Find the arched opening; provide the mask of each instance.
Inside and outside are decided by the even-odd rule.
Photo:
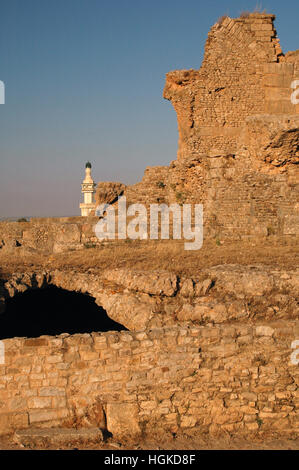
[[[124,326],[116,322],[109,318],[105,310],[97,305],[94,298],[86,294],[69,291],[53,286],[49,286],[42,289],[30,290],[17,294],[6,301],[6,309],[4,313],[0,315],[0,339],[4,339],[16,337],[28,337],[32,338],[44,335],[58,335],[62,333],[68,333],[70,334],[127,330]]]

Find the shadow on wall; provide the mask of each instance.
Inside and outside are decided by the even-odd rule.
[[[42,335],[49,335],[53,336],[65,333],[70,334],[127,330],[124,326],[110,319],[104,309],[95,303],[95,299],[87,294],[72,292],[54,286],[50,286],[42,289],[30,290],[20,293],[6,301],[6,309],[4,313],[0,315],[0,339],[4,339],[16,337],[38,337]]]

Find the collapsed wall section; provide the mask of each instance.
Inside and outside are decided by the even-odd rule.
[[[32,252],[57,253],[70,250],[75,250],[92,247],[99,243],[94,231],[94,226],[98,221],[98,217],[64,217],[60,218],[32,218],[28,221],[24,222],[18,222],[6,221],[0,222],[0,250],[4,252],[8,250],[23,249],[27,252]]]
[[[299,219],[298,165],[299,161],[299,104],[292,97],[296,84],[299,80],[299,51],[291,52],[283,55],[274,25],[275,15],[255,13],[236,18],[223,17],[212,27],[208,35],[203,62],[199,70],[177,70],[167,74],[163,97],[171,101],[177,115],[179,137],[177,159],[168,167],[156,167],[146,170],[143,180],[139,184],[126,188],[125,193],[132,202],[171,203],[202,203],[204,212],[204,237],[222,240],[253,239],[275,235],[282,241],[292,242],[298,233]]]
[[[292,81],[299,78],[296,74],[298,70],[298,55],[294,54],[284,56],[281,50],[274,25],[275,15],[251,14],[249,16],[233,19],[225,17],[211,28],[206,43],[203,63],[199,70],[184,70],[167,73],[164,97],[172,102],[177,114],[179,135],[178,159],[189,158],[199,153],[209,152],[236,153],[240,130],[248,116],[264,114],[299,114],[299,106],[291,103]]]
[[[299,51],[282,53],[274,24],[275,15],[255,13],[236,18],[224,17],[214,25],[208,35],[203,63],[199,70],[174,71],[167,74],[164,97],[172,102],[177,114],[179,134],[178,157],[170,166],[147,168],[141,182],[126,187],[120,183],[99,183],[97,202],[115,203],[118,194],[125,194],[128,203],[155,204],[167,204],[202,203],[204,211],[204,237],[219,240],[253,239],[277,236],[282,243],[296,242],[299,225],[298,163],[299,159],[299,104],[291,100],[293,82],[299,81]],[[33,220],[30,224],[0,223],[0,249],[22,246],[27,249],[59,252],[99,245],[93,229],[98,218],[83,218]]]

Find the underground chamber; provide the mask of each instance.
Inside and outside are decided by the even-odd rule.
[[[124,326],[111,319],[103,308],[95,303],[95,298],[91,297],[90,295],[62,289],[55,286],[46,286],[48,287],[38,289],[28,290],[22,293],[18,293],[13,297],[7,299],[4,313],[0,314],[0,339],[5,339],[17,337],[24,337],[33,338],[45,335],[55,336],[64,333],[68,334],[115,331],[127,330]]]

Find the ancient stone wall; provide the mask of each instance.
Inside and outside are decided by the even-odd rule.
[[[33,218],[26,222],[0,222],[0,249],[4,250],[17,248],[18,249],[35,252],[57,253],[70,250],[76,250],[95,245],[98,241],[93,229],[94,225],[98,222],[98,217],[65,217],[61,218]]]
[[[298,170],[295,165],[286,172],[270,170],[268,165],[261,170],[256,168],[261,166],[260,160],[253,161],[253,152],[262,138],[258,131],[258,126],[255,122],[252,134],[253,150],[249,156],[246,149],[237,155],[217,156],[200,155],[189,161],[173,161],[167,171],[148,170],[144,180],[132,187],[128,187],[125,191],[128,201],[146,204],[170,204],[199,203],[203,204],[203,226],[204,240],[212,237],[222,240],[262,239],[272,235],[288,243],[296,240],[299,226],[299,209]],[[292,153],[285,153],[278,155],[271,149],[266,158],[287,160]]]
[[[4,311],[7,299],[28,289],[41,289],[50,285],[91,295],[112,319],[127,327],[131,331],[3,339],[4,359],[0,365],[0,434],[31,426],[98,426],[118,436],[193,429],[211,433],[244,434],[274,431],[283,436],[298,431],[299,373],[292,344],[299,336],[297,316],[298,271],[252,266],[227,265],[203,269],[191,278],[182,278],[172,273],[117,270],[104,271],[100,274],[54,271],[15,274],[0,282],[0,313]],[[178,116],[179,136],[178,160],[165,167],[147,168],[142,182],[129,187],[102,185],[98,200],[113,202],[120,189],[129,203],[202,203],[204,207],[204,236],[225,239],[276,236],[295,244],[299,225],[298,171],[299,127],[298,106],[291,103],[291,81],[299,78],[299,51],[282,54],[273,23],[274,15],[254,14],[236,19],[224,18],[212,27],[208,37],[203,65],[199,71],[179,71],[168,73],[164,96],[172,101]],[[0,250],[20,250],[50,252],[81,249],[99,243],[92,229],[98,218],[33,219],[29,222],[0,223]]]
[[[298,366],[291,363],[291,344],[298,333],[298,325],[291,321],[286,327],[277,323],[266,325],[192,326],[155,329],[144,332],[96,333],[70,336],[66,334],[55,337],[42,337],[35,339],[17,338],[5,340],[5,364],[0,365],[0,433],[4,433],[29,426],[80,425],[105,427],[116,436],[163,430],[177,431],[181,428],[185,429],[197,427],[203,432],[223,432],[238,433],[262,430],[288,434],[298,431],[298,407],[299,403],[298,386],[299,375]]]
[[[117,436],[164,431],[176,432],[180,429],[198,429],[202,432],[223,432],[240,433],[276,431],[279,435],[296,432],[298,425],[298,366],[291,360],[292,344],[299,336],[297,314],[298,270],[289,271],[251,266],[226,265],[209,268],[192,278],[182,278],[167,272],[148,272],[120,269],[103,271],[101,275],[68,271],[38,272],[14,274],[0,285],[0,311],[4,312],[7,299],[30,289],[40,289],[52,285],[68,290],[89,294],[95,298],[97,304],[103,306],[111,318],[127,327],[130,331],[84,334],[4,339],[4,360],[0,367],[0,434],[29,426],[100,426]]]
[[[177,113],[179,134],[178,159],[168,166],[147,167],[141,182],[126,187],[120,183],[98,183],[97,202],[115,202],[116,197],[124,191],[128,204],[137,203],[148,205],[152,203],[202,203],[204,211],[204,237],[230,240],[254,238],[275,235],[285,242],[293,242],[297,237],[299,222],[298,164],[299,160],[299,105],[291,102],[292,82],[299,79],[299,51],[282,54],[274,24],[274,15],[256,13],[233,19],[225,16],[214,25],[208,35],[203,63],[199,70],[175,71],[167,74],[164,96],[171,101]],[[0,223],[0,247],[19,246],[56,252],[79,248],[99,242],[92,229],[98,218],[33,219],[30,224]]]
[[[178,150],[178,159],[166,167],[147,168],[141,182],[125,189],[125,194],[131,202],[154,203],[202,203],[204,211],[204,238],[237,239],[264,237],[273,234],[288,242],[296,238],[299,226],[298,164],[299,160],[299,105],[292,102],[291,97],[294,90],[291,85],[294,80],[299,80],[299,51],[282,54],[274,24],[274,16],[256,13],[233,19],[226,17],[218,21],[209,31],[203,63],[199,70],[174,71],[167,74],[163,97],[171,101],[177,114],[179,135]]]
[[[283,56],[273,23],[275,15],[252,14],[247,17],[233,19],[226,17],[212,27],[208,35],[203,62],[199,70],[174,71],[167,74],[164,96],[171,101],[177,113],[179,135],[178,158],[183,159],[199,153],[212,152],[233,153],[237,151],[240,130],[248,116],[264,114],[299,114],[299,106],[291,103],[292,81],[298,78],[298,54]]]

